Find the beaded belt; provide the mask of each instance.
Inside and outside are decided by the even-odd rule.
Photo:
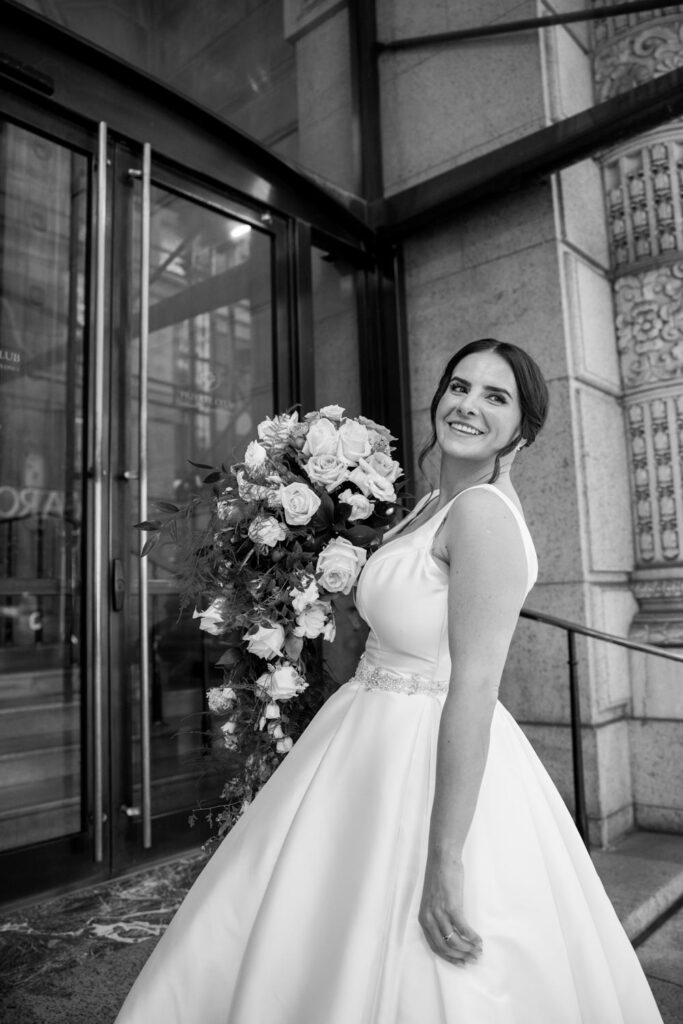
[[[410,695],[419,694],[438,697],[447,695],[449,684],[447,680],[430,679],[416,674],[405,675],[382,668],[369,666],[362,655],[353,678],[359,680],[366,689],[373,690],[394,692]]]

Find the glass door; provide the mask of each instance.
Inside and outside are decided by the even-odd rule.
[[[284,240],[284,225],[188,182],[157,166],[146,147],[141,157],[122,149],[116,155],[116,179],[122,198],[114,236],[115,270],[114,388],[111,457],[114,498],[112,517],[112,676],[119,695],[114,703],[115,749],[122,751],[122,770],[114,782],[114,856],[117,863],[129,863],[203,841],[203,812],[195,832],[189,831],[188,818],[194,809],[214,804],[221,790],[221,772],[206,706],[206,689],[217,680],[213,666],[220,653],[198,629],[190,608],[182,608],[176,572],[180,555],[175,544],[161,542],[141,561],[140,536],[133,524],[154,516],[157,502],[184,504],[207,473],[191,463],[215,466],[239,461],[258,421],[271,412],[288,385],[277,386],[277,372],[287,368],[277,357],[278,309],[274,271],[278,243]]]
[[[85,671],[87,650],[84,611],[84,545],[88,502],[86,473],[87,275],[92,160],[88,153],[4,119],[0,124],[0,851],[2,886],[10,897],[21,894],[25,877],[35,870],[23,851],[27,848],[43,851],[41,868],[46,886],[63,878],[64,862],[77,874],[92,860],[87,769],[89,751],[85,727],[88,702]]]

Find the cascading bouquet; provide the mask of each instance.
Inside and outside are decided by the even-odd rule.
[[[258,439],[247,445],[243,462],[211,472],[203,481],[211,486],[208,526],[199,546],[195,545],[185,575],[185,601],[208,603],[203,611],[194,610],[201,629],[214,636],[226,648],[216,662],[223,671],[223,682],[207,692],[208,707],[218,717],[225,747],[234,753],[236,770],[223,789],[221,809],[210,816],[221,836],[236,820],[288,751],[328,695],[321,679],[320,640],[332,641],[335,635],[334,598],[351,592],[369,552],[376,547],[394,515],[397,497],[395,484],[403,469],[392,457],[394,439],[386,428],[365,417],[345,417],[343,407],[329,405],[300,419],[297,411],[266,419],[257,426]],[[203,502],[196,497],[185,510],[163,502],[157,506],[168,517],[139,524],[142,530],[164,531],[180,513],[186,515]],[[157,538],[151,536],[145,546],[148,551]],[[319,685],[308,685],[314,676]]]

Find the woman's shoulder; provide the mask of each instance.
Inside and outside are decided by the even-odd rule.
[[[456,543],[460,549],[476,542],[483,542],[490,550],[494,538],[504,545],[513,545],[520,540],[520,531],[526,532],[523,514],[516,498],[493,485],[487,484],[473,486],[461,492],[453,499],[443,522],[444,529],[440,531],[446,544],[450,546],[451,541]]]

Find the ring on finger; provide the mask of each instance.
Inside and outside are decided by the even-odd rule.
[[[455,933],[455,930],[451,930],[447,935],[442,936],[444,942],[448,943]]]

